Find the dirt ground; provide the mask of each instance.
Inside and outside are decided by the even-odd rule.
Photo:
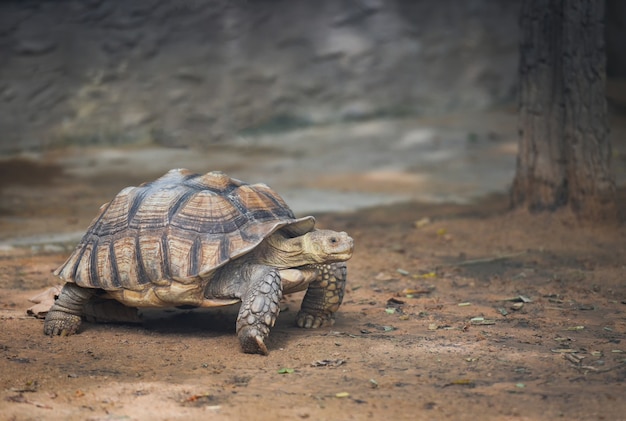
[[[356,253],[350,262],[347,293],[334,327],[303,331],[293,325],[302,295],[290,296],[268,341],[269,356],[242,354],[235,333],[233,312],[186,310],[146,312],[144,325],[84,323],[81,333],[70,337],[45,337],[41,320],[26,315],[30,297],[58,283],[50,274],[68,255],[74,245],[67,242],[0,249],[0,420],[163,420],[186,419],[260,420],[293,419],[330,420],[366,419],[537,420],[626,420],[626,227],[583,227],[563,215],[534,216],[507,212],[507,197],[494,195],[471,205],[427,204],[413,203],[372,208],[355,212],[317,215],[319,226],[346,231],[355,239]],[[118,192],[98,179],[77,179],[54,167],[33,166],[20,162],[3,166],[0,229],[3,237],[34,235],[52,231],[70,233],[84,230],[103,200]],[[626,192],[620,191],[622,212],[626,211]]]

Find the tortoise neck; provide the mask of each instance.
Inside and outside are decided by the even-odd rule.
[[[316,263],[309,255],[306,251],[305,242],[303,236],[291,238],[286,236],[279,231],[273,234],[266,239],[266,247],[261,247],[262,255],[258,257],[266,264],[281,269],[291,268]]]

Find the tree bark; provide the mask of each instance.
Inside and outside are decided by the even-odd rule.
[[[511,192],[511,205],[535,211],[551,211],[566,207],[585,219],[616,219],[615,184],[610,168],[611,149],[608,133],[607,107],[605,98],[606,64],[604,34],[604,0],[524,0],[521,19],[522,35],[520,50],[520,133],[516,173]]]

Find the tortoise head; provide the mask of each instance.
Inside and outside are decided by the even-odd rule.
[[[287,234],[279,231],[268,237],[264,247],[259,247],[257,258],[268,265],[283,269],[292,268],[313,264],[345,261],[351,258],[354,246],[353,239],[344,232],[339,232],[328,230],[315,230],[294,236],[294,232]]]
[[[303,255],[310,259],[313,263],[327,263],[345,261],[351,258],[354,247],[353,239],[344,232],[338,232],[330,230],[314,230],[303,235],[299,238],[301,245]]]

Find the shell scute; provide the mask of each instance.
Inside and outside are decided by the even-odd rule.
[[[159,285],[166,285],[169,281],[163,276],[164,270],[162,244],[160,234],[155,232],[151,233],[146,232],[138,237],[138,243],[142,260],[143,266],[147,279],[153,283]]]
[[[214,192],[204,190],[196,193],[185,203],[171,219],[170,224],[173,228],[177,228],[184,231],[194,231],[198,233],[217,234],[222,234],[232,232],[238,229],[248,221],[245,214],[242,214],[230,201]]]
[[[138,267],[136,257],[135,237],[131,236],[124,236],[115,240],[110,247],[110,260],[116,262],[112,266],[111,270],[116,270],[117,274],[112,276],[111,280],[100,278],[100,287],[104,289],[115,289],[122,286],[134,290],[139,289],[138,285],[144,283],[138,276]]]
[[[100,237],[105,237],[114,235],[126,229],[128,225],[129,206],[135,192],[132,187],[127,187],[118,194],[110,203],[96,222],[87,232]]]
[[[169,268],[168,275],[173,279],[183,283],[188,283],[196,281],[194,274],[193,273],[190,277],[188,268],[190,259],[192,258],[191,252],[194,241],[192,238],[181,236],[174,236],[170,235],[167,240],[167,248],[169,255]]]

